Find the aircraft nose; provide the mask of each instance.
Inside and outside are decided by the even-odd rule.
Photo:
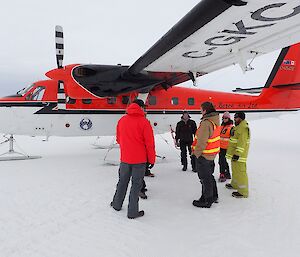
[[[65,70],[62,68],[58,68],[60,69],[54,69],[47,72],[45,74],[48,78],[56,80],[63,80],[65,76]]]

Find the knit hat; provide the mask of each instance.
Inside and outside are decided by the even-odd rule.
[[[188,111],[183,111],[181,119],[182,117],[183,119],[183,115],[186,114],[188,115],[188,118],[191,118]]]
[[[225,112],[222,117],[222,118],[226,118],[230,119],[231,117],[230,118],[230,113],[229,112]]]
[[[204,102],[201,104],[201,108],[206,111],[206,113],[216,112],[215,108],[213,104],[214,103],[208,102]]]
[[[243,112],[236,112],[234,116],[236,119],[238,117],[242,119],[243,121],[245,118],[245,113]]]

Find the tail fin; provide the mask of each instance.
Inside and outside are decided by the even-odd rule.
[[[282,49],[282,50],[273,68],[265,85],[265,88],[275,87],[296,86],[300,86],[300,43],[296,44]]]
[[[300,43],[296,44],[282,49],[282,50],[276,62],[262,91],[259,97],[260,102],[267,104],[269,109],[276,110],[290,110],[292,111],[300,109]]]

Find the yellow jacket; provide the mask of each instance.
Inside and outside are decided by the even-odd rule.
[[[240,124],[236,126],[231,130],[232,134],[229,141],[229,144],[226,155],[226,158],[231,160],[234,154],[235,155],[239,156],[238,162],[246,162],[247,160],[249,148],[250,140],[250,130],[248,124],[246,120],[242,120]]]

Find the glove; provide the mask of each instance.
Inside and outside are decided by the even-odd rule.
[[[233,161],[237,161],[239,158],[239,156],[235,155],[233,155],[232,160]]]
[[[153,168],[154,166],[155,165],[150,163],[149,162],[148,167],[149,170]]]

